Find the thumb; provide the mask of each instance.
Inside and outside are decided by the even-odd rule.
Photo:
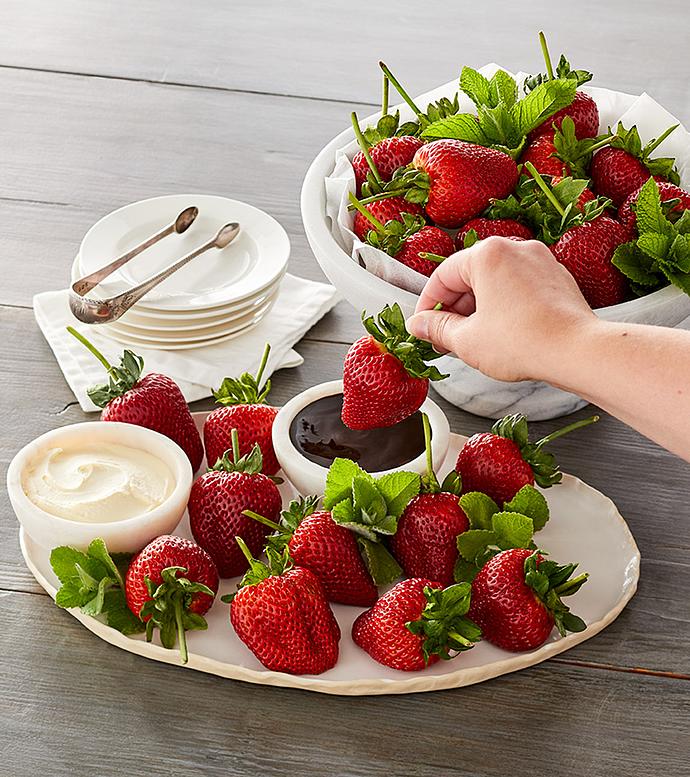
[[[406,321],[406,326],[409,332],[419,339],[429,341],[439,353],[457,352],[462,329],[467,318],[455,312],[427,310],[416,313]]]

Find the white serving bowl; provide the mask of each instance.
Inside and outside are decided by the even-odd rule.
[[[103,538],[110,552],[133,552],[139,550],[156,537],[172,532],[179,523],[186,509],[193,478],[190,462],[184,451],[168,437],[144,427],[124,423],[96,421],[65,426],[45,433],[28,444],[17,453],[9,465],[7,476],[7,487],[12,506],[19,521],[31,538],[46,549],[67,544],[84,550],[95,537]],[[167,465],[175,480],[174,490],[161,504],[148,512],[125,520],[100,523],[74,521],[52,515],[34,504],[22,489],[22,474],[27,466],[49,448],[80,442],[93,444],[101,441],[141,449],[158,458]]]
[[[413,313],[418,299],[417,295],[393,285],[369,272],[354,260],[332,232],[326,210],[326,194],[325,179],[333,171],[336,152],[354,141],[353,131],[350,127],[330,141],[316,157],[306,174],[301,193],[301,209],[304,227],[310,246],[321,268],[333,284],[357,311],[377,312],[387,304],[398,303],[407,317]],[[489,378],[450,355],[439,362],[439,369],[450,374],[448,379],[434,383],[434,389],[454,405],[481,416],[499,418],[510,413],[522,412],[530,419],[538,420],[559,417],[586,405],[586,401],[541,382],[506,383]],[[604,320],[660,325],[674,327],[690,316],[690,298],[675,286],[669,286],[643,297],[595,311]],[[633,96],[594,87],[585,87],[583,91],[589,92],[598,103],[605,100],[622,114],[637,99]],[[455,81],[415,99],[420,105],[443,96],[452,96],[458,86]],[[401,121],[412,117],[408,107],[400,105]],[[361,120],[362,127],[376,122],[377,114]],[[604,129],[611,116],[600,116]],[[690,182],[685,174],[680,182],[687,187]]]
[[[322,398],[342,393],[343,384],[341,380],[324,383],[311,387],[296,396],[281,408],[274,421],[272,432],[272,437],[275,453],[284,473],[300,494],[305,495],[315,494],[321,496],[324,492],[326,484],[327,468],[309,460],[293,445],[289,433],[291,424],[296,415],[308,405]],[[442,410],[431,400],[427,398],[419,410],[428,415],[432,436],[431,446],[434,469],[439,469],[446,456],[450,440],[450,430],[448,421]],[[424,452],[420,456],[394,469],[369,473],[376,477],[398,470],[407,470],[424,474],[426,470],[426,458]]]

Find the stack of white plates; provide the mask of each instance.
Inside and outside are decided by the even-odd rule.
[[[289,239],[281,225],[266,213],[243,202],[211,195],[173,195],[136,202],[117,210],[100,220],[86,233],[72,268],[72,280],[90,274],[125,253],[174,220],[183,209],[194,205],[200,210],[196,220],[182,235],[172,234],[144,251],[105,280],[89,294],[89,298],[104,298],[116,295],[140,283],[207,241],[227,222],[240,222],[240,235],[224,249],[211,249],[190,262],[147,294],[116,322],[97,325],[99,332],[127,345],[169,350],[197,348],[238,337],[255,327],[269,311],[276,299],[289,256]]]

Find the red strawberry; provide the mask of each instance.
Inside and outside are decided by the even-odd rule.
[[[524,165],[527,162],[531,162],[538,172],[544,175],[564,177],[571,175],[571,170],[568,164],[556,156],[557,151],[554,141],[554,137],[552,133],[548,133],[539,135],[527,145],[520,158],[520,163]]]
[[[239,436],[239,455],[244,456],[251,452],[254,445],[258,444],[262,452],[264,473],[270,476],[275,475],[280,468],[274,450],[272,439],[272,428],[278,409],[265,403],[272,384],[269,379],[262,387],[260,384],[270,351],[270,346],[267,343],[256,377],[245,372],[240,378],[225,378],[220,388],[213,393],[215,400],[223,406],[212,411],[205,420],[203,428],[204,443],[208,465],[212,467],[231,446],[231,436],[234,428]]]
[[[192,541],[178,536],[164,535],[155,539],[134,556],[129,565],[125,578],[125,592],[128,609],[147,623],[147,641],[151,640],[154,625],[160,629],[160,635],[163,646],[169,649],[173,647],[177,637],[183,664],[187,662],[186,630],[206,628],[206,620],[202,617],[210,608],[218,589],[218,572],[209,554]]]
[[[344,361],[343,374],[343,396],[342,419],[344,424],[352,429],[368,429],[391,426],[412,415],[422,404],[427,397],[429,380],[441,380],[444,376],[434,367],[425,363],[439,356],[432,348],[430,344],[411,337],[405,328],[405,319],[397,302],[393,307],[386,306],[375,321],[373,316],[364,318],[363,323],[369,334],[356,341],[349,350]]]
[[[600,150],[593,158],[590,172],[596,192],[611,199],[617,208],[652,175],[660,181],[668,180],[676,185],[680,182],[674,167],[675,160],[668,158],[650,159],[652,153],[678,125],[669,128],[661,135],[643,147],[636,126],[627,131],[620,122],[616,130],[616,137],[611,143],[610,147]]]
[[[453,584],[455,565],[458,557],[457,536],[469,529],[469,521],[459,503],[460,481],[458,477],[447,478],[441,487],[434,472],[431,457],[431,437],[428,417],[423,415],[427,460],[427,473],[423,483],[422,492],[411,500],[400,517],[396,533],[391,537],[390,544],[391,551],[408,577],[418,577],[436,580],[444,587]]]
[[[396,196],[370,202],[363,207],[379,222],[384,225],[393,220],[403,222],[403,214],[410,214],[414,216],[423,216],[424,212],[420,205],[408,201],[400,196]],[[359,211],[354,216],[353,231],[360,240],[365,241],[369,232],[373,231],[372,222]]]
[[[570,579],[577,565],[558,566],[555,562],[545,560],[539,552],[521,548],[503,551],[488,561],[473,580],[469,616],[481,628],[483,637],[494,645],[509,651],[522,651],[535,649],[546,641],[556,624],[562,637],[569,631],[576,632],[583,631],[587,626],[562,603],[561,597],[574,594],[588,578],[586,574]]]
[[[129,423],[145,427],[169,437],[183,449],[189,459],[193,472],[197,472],[203,458],[203,448],[200,436],[183,395],[177,384],[169,377],[156,373],[151,373],[142,378],[143,358],[128,350],[124,351],[119,367],[112,367],[100,352],[81,334],[71,327],[67,327],[68,331],[99,359],[108,372],[110,382],[89,388],[87,393],[96,406],[103,408],[100,420]]]
[[[383,139],[367,150],[382,181],[387,182],[391,180],[395,171],[410,164],[417,149],[423,145],[423,141],[413,136],[397,136]],[[370,167],[363,152],[359,151],[353,159],[352,164],[354,169],[358,197],[370,171]]]
[[[459,453],[455,468],[462,480],[463,492],[479,491],[489,496],[500,506],[511,500],[523,486],[536,484],[545,488],[560,482],[562,477],[553,456],[543,449],[549,442],[574,430],[588,425],[598,420],[597,416],[573,423],[533,443],[529,442],[527,421],[523,415],[517,414],[502,418],[493,425],[491,432],[475,434],[469,438]]]
[[[426,213],[436,225],[454,229],[480,213],[489,205],[491,200],[505,197],[514,189],[518,179],[517,164],[506,154],[497,150],[454,139],[441,139],[424,145],[417,150],[412,163],[417,172],[411,171],[408,180],[414,188],[422,190]]]
[[[268,546],[280,551],[286,544],[291,557],[296,565],[310,570],[318,577],[329,601],[358,606],[370,606],[378,599],[378,590],[363,560],[353,531],[336,523],[330,511],[315,511],[318,497],[308,497],[291,502],[287,510],[282,513],[280,523],[275,523],[258,514],[246,512],[249,516],[273,529],[275,533],[269,539]]]
[[[513,219],[505,218],[488,219],[480,217],[469,221],[460,229],[456,236],[456,247],[458,251],[470,246],[476,242],[491,236],[502,236],[517,241],[533,239],[533,234],[528,227]],[[474,235],[469,234],[474,231]]]
[[[669,203],[666,209],[672,214],[680,215],[685,210],[690,210],[690,193],[671,183],[667,182],[660,182],[658,185],[659,192],[662,203]],[[639,188],[630,194],[618,210],[618,217],[620,222],[632,232],[636,230],[637,224],[634,208],[639,192]]]
[[[468,583],[461,583],[442,590],[436,583],[424,578],[410,578],[399,583],[387,593],[370,609],[359,615],[352,626],[352,637],[355,643],[379,663],[403,671],[418,671],[435,663],[441,658],[447,659],[471,647],[481,636],[480,630],[465,616],[469,608],[471,587]]]
[[[573,276],[590,306],[595,309],[617,304],[625,301],[629,291],[628,281],[622,273],[612,264],[611,260],[617,247],[631,239],[631,234],[628,228],[608,216],[603,215],[593,221],[587,221],[566,231],[550,248],[556,258]]]
[[[254,555],[261,552],[268,528],[245,516],[243,511],[250,510],[274,521],[279,516],[282,500],[277,487],[271,478],[261,472],[262,464],[260,447],[256,444],[248,456],[240,457],[237,433],[233,430],[232,438],[233,450],[233,461],[226,453],[213,468],[200,476],[193,484],[188,505],[190,524],[194,539],[212,556],[221,577],[234,577],[248,569],[245,558],[234,540],[238,535],[244,539]]]
[[[349,197],[352,206],[357,210],[357,215],[365,218],[371,225],[366,237],[366,242],[383,251],[412,269],[430,277],[440,261],[454,252],[453,240],[446,232],[437,227],[425,225],[423,217],[403,213],[401,220],[390,220],[384,225],[368,211],[351,193]]]
[[[248,562],[249,570],[242,579],[238,592],[231,596],[230,620],[239,638],[267,669],[294,674],[319,674],[333,667],[337,663],[339,649],[340,629],[327,601],[318,578],[308,569],[292,566],[287,551],[281,556],[269,550],[268,565],[255,560],[244,542],[239,537],[238,542]]]
[[[589,95],[581,91],[577,91],[571,104],[557,112],[531,132],[528,139],[532,142],[541,136],[551,134],[555,129],[560,129],[566,116],[574,121],[576,137],[580,139],[597,137],[599,130],[599,115],[596,103]]]

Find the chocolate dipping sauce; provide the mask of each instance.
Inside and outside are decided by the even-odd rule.
[[[347,458],[356,462],[364,469],[370,472],[378,472],[401,466],[418,457],[425,450],[422,414],[418,411],[395,426],[368,430],[351,430],[341,421],[342,393],[322,398],[308,405],[299,412],[292,421],[289,431],[290,441],[308,459],[328,469],[334,458]]]

